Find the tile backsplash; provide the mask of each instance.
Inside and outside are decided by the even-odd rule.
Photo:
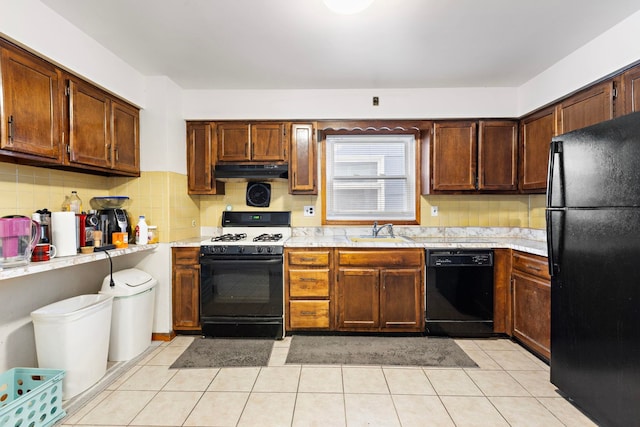
[[[52,211],[59,211],[65,196],[75,189],[82,200],[84,210],[90,209],[89,199],[96,196],[118,195],[131,197],[126,207],[134,227],[139,215],[145,215],[148,225],[157,225],[161,242],[167,242],[199,236],[201,226],[219,227],[221,223],[221,213],[228,206],[235,210],[292,210],[292,224],[297,227],[312,227],[321,225],[321,205],[319,196],[307,195],[289,195],[287,181],[271,181],[271,202],[269,208],[255,208],[246,206],[246,182],[226,182],[226,195],[206,196],[191,196],[187,194],[187,175],[171,172],[142,172],[140,178],[108,177],[0,162],[0,216],[19,214],[29,216],[36,210],[46,208]],[[517,227],[543,229],[545,225],[544,213],[545,201],[544,195],[434,195],[421,197],[421,226],[466,226]],[[309,217],[303,215],[303,206],[315,206],[315,216]],[[438,206],[438,216],[431,216],[431,206]]]
[[[114,195],[130,197],[125,207],[134,226],[139,215],[145,215],[148,225],[157,225],[161,242],[165,242],[198,236],[200,228],[200,215],[199,200],[187,195],[187,176],[171,172],[142,172],[140,178],[108,177],[0,162],[0,216],[19,214],[29,216],[36,210],[46,208],[52,211],[59,211],[66,195],[75,189],[82,200],[84,210],[89,210],[91,197]]]

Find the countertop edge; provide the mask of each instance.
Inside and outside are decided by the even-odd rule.
[[[79,254],[71,256],[61,257],[57,257],[49,261],[39,262],[30,262],[24,266],[10,267],[4,268],[0,270],[0,280],[7,280],[38,273],[60,269],[97,261],[107,259],[107,255],[104,251],[87,254]],[[153,250],[157,248],[160,244],[149,244],[147,245],[130,245],[126,248],[109,250],[109,256],[113,257],[117,257],[129,254]]]

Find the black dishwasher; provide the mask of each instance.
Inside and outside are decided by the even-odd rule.
[[[426,334],[431,335],[442,335],[456,337],[477,337],[493,335],[493,250],[426,249]]]

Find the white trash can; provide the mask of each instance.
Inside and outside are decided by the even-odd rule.
[[[112,361],[127,361],[139,355],[151,345],[155,300],[157,280],[147,273],[138,269],[132,268],[119,271],[113,273],[113,286],[111,286],[111,275],[105,276],[100,293],[114,297],[108,360]]]
[[[108,349],[111,321],[113,297],[108,295],[91,294],[77,296],[54,303],[31,312],[34,327],[37,357],[39,368],[62,369],[66,372],[63,381],[63,400],[67,400],[86,390],[100,380],[106,374]]]

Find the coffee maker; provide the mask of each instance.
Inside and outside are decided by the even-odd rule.
[[[103,209],[98,211],[98,230],[102,231],[102,245],[111,244],[112,242],[112,233],[117,232],[126,232],[128,241],[131,241],[131,223],[126,210],[119,208],[115,208],[111,209]]]

